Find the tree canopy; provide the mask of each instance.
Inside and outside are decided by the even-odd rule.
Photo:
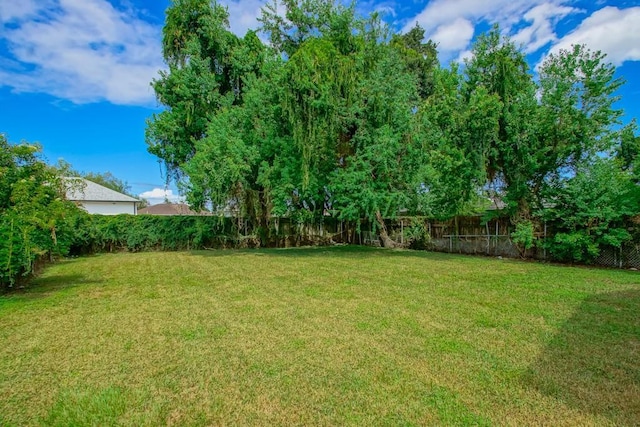
[[[424,39],[424,30],[418,26],[403,34],[393,32],[376,13],[361,17],[354,6],[333,0],[272,0],[262,11],[260,30],[270,44],[265,44],[254,30],[239,38],[230,31],[226,7],[208,0],[175,0],[167,11],[162,50],[169,68],[152,83],[159,101],[167,109],[148,120],[147,139],[149,150],[165,162],[169,177],[177,179],[190,204],[215,210],[231,206],[241,214],[265,225],[275,216],[285,215],[308,221],[328,215],[355,221],[366,219],[378,225],[384,244],[392,245],[383,219],[405,214],[447,218],[476,209],[487,196],[502,198],[515,225],[540,220],[561,221],[543,212],[559,204],[563,196],[591,182],[604,186],[601,177],[614,172],[623,193],[638,181],[638,140],[634,123],[621,127],[621,112],[615,108],[616,92],[621,83],[603,54],[580,45],[548,56],[535,77],[522,50],[496,27],[476,39],[470,58],[459,68],[455,63],[443,68],[437,61],[437,44]],[[631,197],[623,209],[627,217],[640,211]]]

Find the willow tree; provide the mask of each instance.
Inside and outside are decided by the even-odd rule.
[[[406,36],[392,36],[376,14],[364,18],[356,16],[353,5],[346,7],[334,1],[286,2],[286,16],[277,15],[277,2],[266,8],[262,21],[269,31],[273,45],[280,48],[286,58],[282,95],[284,117],[291,127],[294,148],[298,154],[298,182],[291,182],[292,200],[303,199],[302,209],[321,215],[329,211],[340,218],[359,221],[364,218],[376,223],[385,246],[394,245],[387,233],[384,218],[396,217],[400,211],[428,211],[426,191],[432,172],[424,139],[415,135],[416,111],[422,97],[426,98],[431,90],[430,83],[436,63],[434,44],[422,42],[423,32],[419,27]]]
[[[467,150],[484,159],[483,169],[486,174],[487,184],[491,190],[502,193],[509,211],[516,220],[527,220],[531,215],[531,173],[536,167],[537,154],[540,148],[536,137],[535,118],[537,107],[536,88],[523,52],[507,37],[501,37],[499,28],[496,26],[487,33],[479,36],[472,49],[472,57],[465,61],[465,71],[466,81],[462,92],[465,100],[469,104],[473,103],[474,97],[485,98],[490,95],[495,101],[491,103],[496,106],[488,109],[484,118],[481,113],[475,116],[478,126],[494,128],[495,132],[491,138],[483,137],[481,142],[474,138],[469,140]]]
[[[286,148],[291,146],[290,130],[286,122],[281,120],[282,112],[279,101],[279,75],[282,69],[280,60],[275,56],[265,60],[258,73],[243,75],[242,103],[230,105],[213,113],[205,136],[195,144],[195,154],[184,164],[183,168],[189,179],[183,183],[189,204],[201,207],[210,203],[214,211],[229,208],[235,209],[238,215],[251,218],[261,227],[266,227],[276,204],[276,214],[286,213],[286,208],[282,208],[288,198],[282,196],[284,186],[280,177],[290,162],[282,160],[290,158],[292,164],[296,160]]]
[[[378,224],[386,244],[390,245],[383,218],[396,216],[400,210],[427,211],[432,176],[425,139],[415,135],[418,106],[432,91],[433,70],[436,66],[434,43],[422,41],[423,31],[418,27],[406,35],[393,37],[376,14],[364,18],[356,15],[354,5],[344,6],[341,2],[325,0],[271,2],[263,11],[261,22],[271,41],[268,49],[251,32],[242,40],[228,33],[226,10],[215,3],[207,6],[206,1],[179,0],[168,10],[164,44],[165,57],[170,68],[154,85],[159,99],[169,108],[150,122],[148,132],[151,150],[184,177],[182,185],[191,204],[202,206],[210,202],[214,207],[231,206],[265,226],[271,215],[289,215],[306,221],[330,213],[349,220],[368,219]]]

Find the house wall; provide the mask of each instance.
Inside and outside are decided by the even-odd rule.
[[[134,215],[137,213],[136,204],[133,202],[81,202],[81,204],[88,213],[93,214],[111,215],[126,214],[130,214]]]

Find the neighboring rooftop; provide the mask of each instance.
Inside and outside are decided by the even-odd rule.
[[[211,215],[210,213],[205,211],[201,212],[197,212],[190,209],[188,205],[180,203],[163,203],[154,205],[138,210],[138,214],[161,215]]]
[[[79,201],[110,202],[139,202],[139,200],[90,181],[83,178],[72,177],[67,179],[67,187],[66,196],[68,200],[75,201]]]

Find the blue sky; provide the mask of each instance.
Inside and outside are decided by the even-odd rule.
[[[161,55],[161,34],[165,9],[171,4],[168,0],[0,0],[0,131],[16,142],[23,140],[42,143],[47,160],[52,163],[62,158],[82,172],[110,172],[129,183],[134,193],[142,195],[156,203],[163,199],[164,181],[157,158],[147,153],[144,138],[145,120],[160,109],[149,83],[164,66]],[[467,55],[474,38],[496,21],[517,42],[522,44],[533,68],[550,52],[578,43],[607,53],[609,61],[618,67],[618,74],[627,81],[620,93],[623,99],[618,105],[625,110],[625,122],[640,116],[640,30],[640,0],[441,0],[419,1],[369,0],[356,3],[361,13],[379,10],[396,30],[405,31],[418,22],[427,30],[427,36],[438,42],[441,62],[460,61]],[[250,28],[257,28],[257,18],[264,0],[228,0],[219,2],[229,6],[231,30],[242,36]],[[175,186],[171,185],[169,190],[176,194]]]

